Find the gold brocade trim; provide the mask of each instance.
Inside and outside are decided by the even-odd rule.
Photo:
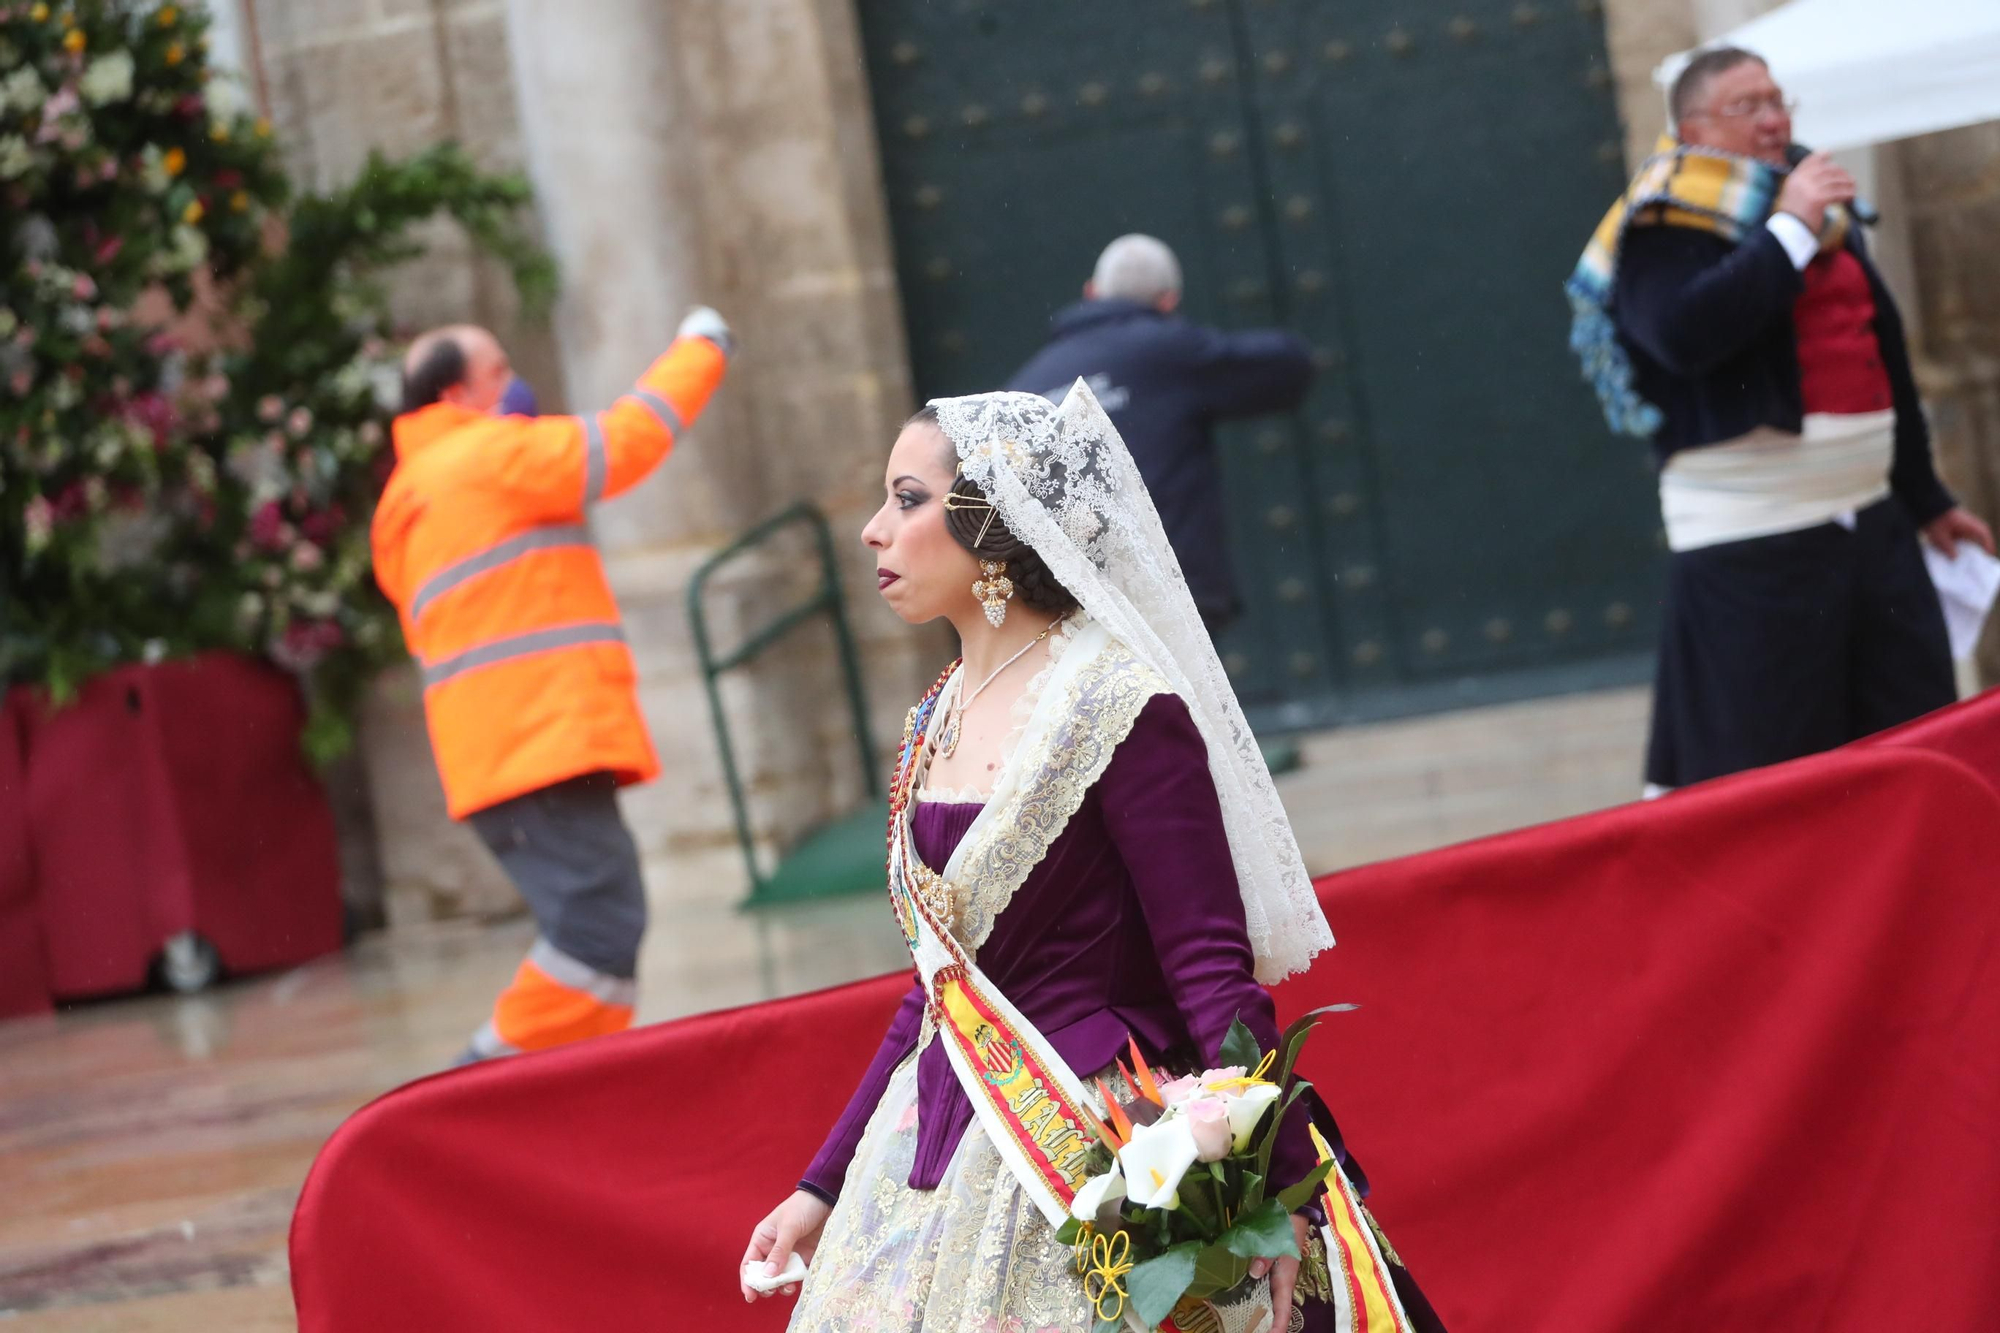
[[[1060,711],[1058,719],[1044,731],[1033,752],[1017,756],[1024,776],[964,859],[954,887],[957,907],[952,933],[974,953],[989,935],[996,919],[1075,814],[1151,697],[1170,691],[1165,679],[1137,659],[1123,644],[1111,639],[1076,675],[1059,700],[1047,701]]]

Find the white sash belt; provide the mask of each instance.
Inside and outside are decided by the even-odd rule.
[[[1661,507],[1670,549],[1681,552],[1727,542],[1800,530],[1840,520],[1887,497],[1894,446],[1894,410],[1849,415],[1807,414],[1801,435],[1762,427],[1732,441],[1680,451],[1669,458],[1660,479]]]

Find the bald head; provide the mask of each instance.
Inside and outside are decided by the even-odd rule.
[[[1155,237],[1134,233],[1116,238],[1100,255],[1085,294],[1092,299],[1125,299],[1171,311],[1179,303],[1183,278],[1177,258],[1169,247]]]
[[[448,402],[485,413],[498,406],[512,376],[511,365],[503,347],[492,333],[475,325],[455,325],[434,329],[419,336],[410,346],[403,365],[403,412],[411,412],[438,402]]]

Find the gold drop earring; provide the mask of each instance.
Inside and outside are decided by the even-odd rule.
[[[991,626],[999,628],[1006,618],[1009,600],[1014,596],[1014,584],[1005,574],[1007,567],[1006,561],[983,560],[979,561],[983,576],[971,585],[972,594],[981,602],[985,616]]]

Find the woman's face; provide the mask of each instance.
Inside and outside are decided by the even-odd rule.
[[[908,623],[924,623],[942,616],[965,617],[978,608],[969,588],[981,576],[977,559],[947,531],[944,498],[955,479],[954,452],[940,429],[927,422],[915,422],[903,429],[891,450],[885,476],[885,501],[861,531],[864,543],[875,552],[879,590],[892,609]]]

